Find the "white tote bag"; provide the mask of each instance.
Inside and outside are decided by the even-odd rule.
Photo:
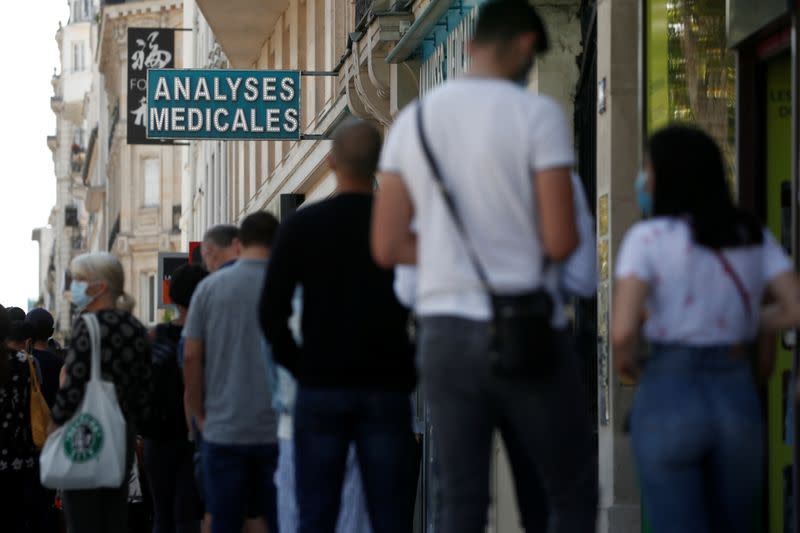
[[[40,457],[41,481],[44,486],[52,489],[73,490],[120,487],[127,477],[126,464],[126,423],[118,403],[114,383],[102,381],[101,366],[101,336],[99,323],[95,315],[87,313],[82,317],[87,326],[91,341],[91,375],[82,401],[73,417],[48,438]]]

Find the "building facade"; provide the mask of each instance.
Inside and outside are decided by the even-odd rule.
[[[51,217],[53,235],[52,252],[45,255],[49,264],[45,270],[52,270],[52,285],[43,287],[46,300],[56,320],[57,335],[63,339],[68,333],[72,323],[71,305],[66,296],[68,267],[71,259],[86,249],[85,237],[88,218],[85,210],[82,177],[83,164],[86,156],[87,134],[84,121],[85,101],[91,86],[94,37],[96,33],[95,15],[97,6],[91,0],[76,0],[70,3],[70,17],[68,23],[57,30],[56,39],[60,50],[61,70],[53,76],[52,82],[54,93],[51,99],[51,107],[56,117],[56,134],[47,138],[47,142],[53,154],[57,190],[56,201]]]
[[[68,25],[59,28],[56,36],[61,52],[61,72],[54,75],[51,106],[56,116],[56,134],[46,139],[53,155],[57,185],[57,202],[51,214],[52,244],[48,244],[45,231],[36,232],[41,248],[42,274],[41,301],[53,312],[57,322],[57,335],[61,340],[68,338],[74,315],[68,292],[68,269],[70,261],[78,254],[93,251],[110,251],[119,257],[125,270],[126,290],[138,303],[134,312],[145,325],[154,325],[160,317],[158,306],[158,252],[177,251],[180,247],[181,188],[185,149],[181,146],[129,145],[127,138],[127,68],[128,62],[127,27],[180,28],[183,20],[181,1],[148,0],[125,1],[72,0],[70,4],[71,15]],[[177,38],[175,55],[180,58],[182,41]],[[53,247],[49,254],[43,249],[47,246]]]
[[[87,168],[87,186],[91,196],[90,207],[94,216],[94,223],[89,233],[93,245],[113,253],[121,260],[125,273],[126,291],[138,302],[134,313],[145,325],[154,326],[159,318],[157,295],[160,282],[157,278],[158,252],[174,252],[180,249],[181,178],[185,148],[181,146],[137,145],[127,143],[127,123],[136,117],[128,114],[128,28],[181,28],[183,20],[181,0],[142,0],[105,5],[102,10],[98,41],[97,66],[97,85],[92,93],[96,134],[92,157]],[[183,42],[178,34],[175,41],[175,57],[181,58]]]

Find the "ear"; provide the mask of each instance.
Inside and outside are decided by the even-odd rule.
[[[331,151],[326,158],[328,165],[329,166],[331,170],[336,171],[337,169],[337,163],[336,158],[332,152]]]
[[[518,36],[515,39],[518,51],[523,53],[534,52],[535,54],[538,43],[537,35],[532,32],[528,33],[525,33]]]
[[[98,281],[95,283],[90,285],[87,289],[87,295],[95,297],[105,292],[108,288],[107,282],[103,281]],[[91,292],[94,286],[98,288],[93,291],[95,293],[90,295],[90,290]]]

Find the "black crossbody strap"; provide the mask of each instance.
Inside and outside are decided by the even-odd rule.
[[[441,193],[448,211],[465,247],[466,251],[482,285],[488,293],[492,293],[487,274],[467,233],[466,228],[459,214],[454,198],[446,186],[438,163],[433,154],[428,141],[423,122],[423,109],[421,99],[417,104],[416,116],[418,133],[424,154],[437,185]]]

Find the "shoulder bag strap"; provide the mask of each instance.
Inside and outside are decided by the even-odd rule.
[[[90,380],[102,380],[101,367],[101,336],[99,323],[97,317],[92,313],[85,313],[82,318],[86,324],[89,334],[91,342],[91,369]]]
[[[34,363],[34,356],[30,353],[24,352],[28,363],[30,374],[31,383],[31,387],[34,392],[40,392],[41,389],[35,364]]]
[[[714,251],[714,253],[720,262],[725,273],[733,282],[737,290],[748,318],[752,318],[753,314],[752,306],[747,291],[743,282],[735,270],[730,262],[721,251]]]
[[[476,251],[469,238],[463,221],[459,215],[453,196],[447,188],[437,161],[434,156],[429,144],[423,122],[423,110],[421,99],[417,104],[417,129],[424,154],[438,188],[441,193],[450,216],[463,242],[470,261],[473,266],[482,285],[487,292],[492,292],[486,271],[478,256]]]

